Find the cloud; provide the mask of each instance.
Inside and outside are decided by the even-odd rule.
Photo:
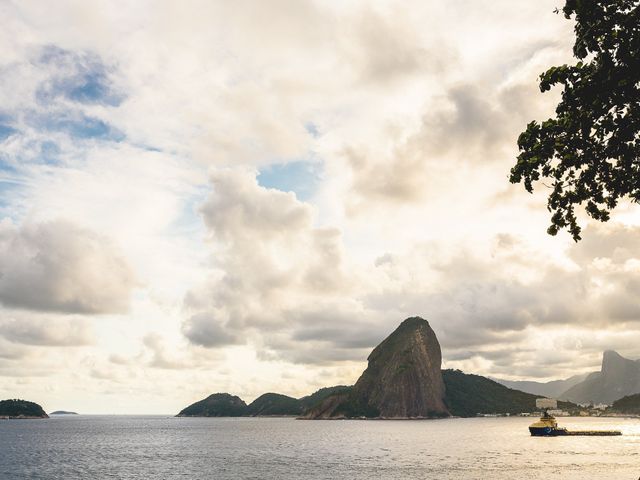
[[[404,310],[419,312],[431,321],[443,348],[445,361],[485,371],[528,375],[544,362],[544,352],[558,350],[574,356],[574,367],[592,365],[599,351],[618,345],[627,348],[615,332],[627,331],[634,339],[640,334],[640,306],[636,276],[640,269],[640,253],[632,240],[640,235],[640,228],[612,224],[607,226],[589,227],[584,234],[592,239],[588,243],[569,244],[563,261],[552,258],[520,239],[504,234],[498,235],[491,250],[463,248],[446,253],[430,244],[419,246],[403,254],[384,255],[384,261],[377,262],[376,269],[384,276],[378,280],[386,287],[379,292],[368,296],[365,306],[390,316]],[[587,330],[600,339],[575,342],[570,339],[583,339]],[[570,369],[569,360],[556,361],[557,370]],[[585,354],[584,360],[575,361],[576,351]]]
[[[295,363],[323,364],[361,359],[402,319],[411,315],[422,315],[432,322],[444,349],[456,362],[483,361],[475,368],[499,368],[513,352],[505,353],[505,348],[527,343],[543,329],[601,328],[640,322],[640,303],[635,301],[639,284],[628,274],[640,268],[631,239],[638,233],[626,227],[591,230],[592,243],[567,246],[565,259],[552,258],[516,235],[500,233],[490,243],[472,251],[464,243],[446,247],[436,242],[416,243],[407,251],[381,254],[368,265],[355,266],[345,259],[343,241],[339,230],[315,227],[313,209],[290,194],[258,186],[253,172],[225,170],[212,174],[212,193],[201,210],[210,234],[212,265],[208,281],[191,289],[185,299],[185,312],[189,314],[181,330],[192,344],[214,348],[241,343],[253,344],[263,359],[283,358]],[[606,238],[629,237],[618,249],[605,249],[609,243]]]
[[[494,175],[500,169],[509,170],[504,165],[516,156],[516,138],[534,112],[536,88],[528,77],[491,89],[486,86],[467,83],[454,84],[443,93],[434,96],[422,109],[422,115],[416,126],[400,128],[388,127],[387,144],[383,149],[375,143],[363,143],[347,144],[339,154],[350,177],[346,209],[351,214],[366,212],[374,206],[394,206],[424,202],[439,196],[456,196],[450,189],[460,186],[469,190],[471,179],[467,177],[472,171],[477,176],[479,170],[488,170]]]
[[[184,322],[182,330],[187,339],[193,344],[210,348],[244,343],[240,332],[231,330],[226,326],[221,324],[208,312],[203,312],[192,316]]]
[[[92,329],[86,320],[78,319],[50,318],[30,318],[22,315],[17,318],[13,318],[6,320],[0,320],[0,336],[15,344],[39,346],[85,346],[93,344],[95,340]]]
[[[7,361],[18,361],[29,355],[29,350],[23,345],[18,345],[12,342],[6,340],[0,336],[0,359],[5,362],[0,363],[0,366]]]
[[[17,227],[7,221],[0,223],[0,302],[9,307],[51,312],[93,314],[122,313],[129,309],[131,293],[135,285],[134,274],[116,247],[105,238],[64,221],[56,221],[34,224],[27,224]]]
[[[332,340],[337,344],[343,341],[338,333],[339,325],[344,325],[347,318],[357,323],[362,315],[357,303],[349,298],[353,279],[345,263],[340,234],[336,229],[315,227],[313,223],[313,212],[309,204],[298,201],[293,194],[259,186],[254,172],[225,170],[212,173],[212,192],[202,208],[202,215],[211,235],[210,241],[213,251],[213,262],[210,281],[191,289],[185,300],[185,310],[192,313],[183,324],[183,332],[193,344],[215,347],[243,342],[257,336],[267,349],[272,348],[283,355],[293,350],[284,345],[289,337],[298,335],[298,340]],[[302,325],[324,325],[325,332],[297,332]]]

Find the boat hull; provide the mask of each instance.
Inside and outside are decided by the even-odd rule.
[[[566,429],[562,429],[554,428],[549,426],[543,427],[537,427],[529,426],[529,430],[532,436],[549,436],[547,437],[556,436],[560,436],[567,435]]]

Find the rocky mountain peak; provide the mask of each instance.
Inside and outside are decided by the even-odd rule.
[[[608,350],[603,353],[601,372],[604,374],[611,373],[620,368],[624,368],[625,364],[632,361],[625,358],[616,352],[612,350]]]
[[[375,416],[389,418],[407,418],[448,416],[449,412],[444,402],[445,390],[441,369],[441,349],[435,334],[427,321],[419,317],[412,317],[405,320],[384,340],[372,351],[368,358],[368,366],[351,390],[340,397],[331,397],[309,414],[309,418],[333,418],[341,416]]]
[[[628,359],[612,350],[607,350],[603,354],[601,371],[592,373],[582,382],[572,387],[562,394],[560,398],[580,403],[610,403],[625,396],[640,392],[640,361]]]

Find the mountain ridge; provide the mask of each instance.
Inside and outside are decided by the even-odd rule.
[[[558,380],[554,380],[547,382],[543,382],[524,380],[517,380],[513,381],[492,377],[488,378],[509,388],[536,395],[540,395],[551,398],[560,398],[563,393],[570,388],[586,379],[589,373],[585,373]]]
[[[230,416],[228,404],[232,399],[236,405],[233,416],[295,415],[305,419],[380,418],[441,418],[453,415],[462,417],[490,414],[532,412],[536,410],[535,399],[543,396],[512,389],[488,378],[455,370],[442,370],[440,345],[435,334],[427,321],[420,317],[410,317],[403,321],[392,333],[373,349],[368,358],[368,365],[354,385],[323,388],[311,395],[297,399],[282,394],[272,393],[263,394],[247,406],[240,398],[225,394],[214,394],[182,410],[177,416]],[[578,406],[565,402],[560,404],[561,408],[576,410]]]
[[[601,370],[594,372],[573,376],[563,380],[556,380],[548,382],[539,382],[523,380],[517,381],[511,381],[495,378],[493,380],[503,385],[529,393],[542,395],[553,398],[584,404],[588,403],[595,404],[611,404],[620,398],[640,392],[640,360],[632,360],[624,357],[614,350],[604,350],[602,357]]]
[[[640,393],[640,360],[632,360],[624,357],[612,350],[606,350],[603,354],[602,364],[600,372],[594,372],[588,375],[584,381],[573,386],[561,394],[561,398],[577,403],[611,404],[615,401],[629,395]]]

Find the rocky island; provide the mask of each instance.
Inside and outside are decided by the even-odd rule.
[[[57,411],[51,412],[50,415],[79,415],[75,412],[59,410]]]
[[[451,415],[445,403],[445,387],[441,370],[441,353],[440,346],[435,334],[426,320],[419,317],[412,317],[403,321],[397,329],[372,351],[368,358],[368,366],[350,391],[331,396],[309,410],[304,417],[309,419],[366,417],[393,418],[422,418],[445,417]]]
[[[49,418],[48,416],[41,406],[36,403],[24,400],[16,399],[0,400],[0,418],[7,419],[36,419]]]
[[[437,337],[427,321],[419,317],[412,317],[407,319],[372,351],[368,358],[368,366],[354,385],[322,388],[313,394],[299,399],[276,393],[265,393],[248,405],[241,398],[225,393],[216,393],[183,409],[177,416],[295,416],[305,419],[383,418],[400,419],[441,418],[451,416],[468,417],[486,414],[513,414],[536,411],[535,400],[542,396],[527,393],[509,388],[485,377],[463,373],[458,370],[441,370],[441,350]],[[560,402],[560,408],[576,412],[577,406],[568,402]]]

